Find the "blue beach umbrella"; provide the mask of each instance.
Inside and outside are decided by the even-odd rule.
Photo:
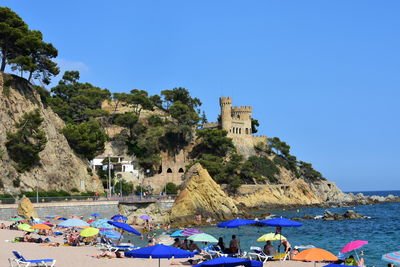
[[[283,227],[299,227],[303,224],[292,220],[287,219],[280,217],[282,218],[268,219],[259,221],[262,225],[273,226],[282,228]],[[279,252],[280,250],[280,246],[279,244],[278,251]],[[281,230],[280,233],[281,235]]]
[[[182,235],[182,231],[184,230],[178,230],[174,232],[169,236],[174,237],[182,237],[185,235]]]
[[[128,219],[128,218],[122,215],[115,215],[111,217],[111,220],[117,221],[121,220],[123,221],[127,221]]]
[[[94,213],[89,216],[91,216],[97,218],[95,217],[99,217],[102,216],[98,213]]]
[[[116,240],[118,239],[122,239],[123,237],[120,233],[114,230],[102,230],[101,232],[100,230],[100,235]]]
[[[68,219],[58,224],[58,226],[63,227],[89,227],[90,225],[86,222],[82,220],[78,219]]]
[[[141,235],[141,233],[140,233],[129,225],[125,223],[112,221],[108,221],[109,224],[121,229],[130,233],[132,233],[136,235]]]
[[[262,267],[263,263],[259,261],[254,261],[247,259],[228,257],[220,257],[204,262],[203,262],[199,264],[195,265],[195,267],[209,266],[220,267],[231,267],[235,266],[256,267]]]
[[[104,218],[96,220],[90,224],[93,228],[94,227],[101,229],[112,229],[116,228],[112,225],[108,223],[108,219]]]
[[[236,228],[243,225],[249,225],[257,223],[258,221],[247,219],[234,219],[232,220],[231,220],[219,223],[216,225],[220,228]]]
[[[169,259],[174,258],[189,258],[194,256],[194,253],[189,251],[184,250],[177,248],[164,245],[160,244],[158,244],[158,245],[146,247],[126,252],[124,257],[146,258],[158,258],[159,262],[158,266],[160,266],[160,259],[163,258]]]
[[[262,224],[264,224],[263,225],[279,227],[298,227],[302,226],[302,223],[301,223],[291,220],[283,218],[274,218],[276,219],[272,219],[262,220],[258,222]]]

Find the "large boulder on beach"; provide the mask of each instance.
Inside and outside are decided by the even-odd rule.
[[[327,210],[325,210],[323,217],[324,220],[335,220],[354,219],[364,219],[368,218],[364,216],[359,214],[352,210],[348,210],[343,214],[333,213]]]
[[[24,217],[28,219],[32,217],[37,218],[39,217],[32,203],[29,198],[23,197],[20,201],[18,205],[17,212],[18,215]]]
[[[170,213],[169,220],[175,224],[188,224],[193,222],[200,217],[204,220],[211,218],[220,221],[234,218],[239,212],[239,211],[235,203],[220,187],[211,177],[206,169],[205,170],[198,162],[197,164],[193,165],[185,175],[181,190],[176,199]]]

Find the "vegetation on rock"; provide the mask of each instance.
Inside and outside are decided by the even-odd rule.
[[[18,172],[23,172],[29,170],[40,162],[40,158],[39,153],[46,147],[47,139],[44,131],[40,129],[43,120],[38,109],[33,111],[25,113],[16,125],[17,131],[15,132],[7,132],[6,148],[11,159],[16,163],[15,167]]]

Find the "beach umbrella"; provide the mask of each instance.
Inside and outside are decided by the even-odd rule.
[[[257,223],[259,221],[247,219],[234,219],[232,220],[231,220],[219,223],[216,225],[220,228],[236,228],[243,225],[249,225]]]
[[[337,257],[328,251],[318,248],[310,248],[312,249],[307,249],[292,257],[292,260],[301,261],[313,261],[316,266],[316,262],[323,261],[337,261],[338,259]]]
[[[8,220],[15,221],[19,221],[26,220],[24,218],[17,216],[13,217],[12,217]]]
[[[101,235],[111,239],[117,240],[118,239],[123,239],[123,237],[121,233],[114,230],[101,230],[100,233]]]
[[[82,220],[78,219],[68,219],[58,224],[59,227],[70,227],[85,228],[91,226],[88,223]]]
[[[97,218],[95,217],[100,217],[101,215],[97,213],[94,213],[89,216],[93,217]]]
[[[104,218],[96,220],[93,222],[89,224],[93,227],[95,227],[101,229],[114,229],[115,227],[108,223],[108,219],[107,218]]]
[[[47,221],[42,223],[45,224],[51,227],[53,226],[53,224]]]
[[[173,244],[174,243],[174,239],[168,235],[163,234],[161,235],[156,237],[155,239],[156,243],[165,245],[169,246]]]
[[[178,230],[174,232],[169,236],[174,237],[183,237],[182,232],[184,230]]]
[[[209,266],[222,267],[241,266],[250,267],[262,267],[263,263],[259,261],[253,261],[248,259],[229,257],[220,257],[213,259],[203,262],[199,264],[195,265],[195,267]]]
[[[357,249],[361,247],[366,244],[368,244],[368,241],[360,240],[355,240],[357,241],[352,241],[345,245],[340,252],[341,253],[346,253]],[[356,250],[355,252],[358,262],[360,259],[358,255]]]
[[[34,229],[30,229],[31,226],[28,224],[20,224],[16,227],[19,229],[27,232],[32,232],[36,231]]]
[[[160,266],[160,259],[163,258],[169,259],[174,258],[189,258],[194,256],[194,253],[185,250],[160,244],[158,244],[158,245],[140,248],[141,249],[137,249],[130,251],[124,253],[125,257],[146,258],[158,258],[159,262],[158,266]]]
[[[36,224],[31,226],[30,225],[30,229],[45,230],[51,229],[51,227],[45,224]]]
[[[189,236],[188,239],[189,240],[191,240],[195,242],[203,242],[216,243],[219,241],[216,238],[210,235],[205,233],[200,233],[202,234],[197,234]]]
[[[129,225],[125,223],[112,221],[108,221],[108,223],[118,228],[133,234],[138,235],[140,236],[141,234],[136,230]],[[122,238],[118,239],[118,245],[119,243],[121,239]]]
[[[128,218],[122,215],[115,215],[111,217],[111,220],[117,221],[121,220],[123,221],[127,221],[128,219]]]
[[[149,220],[150,218],[150,216],[148,215],[143,215],[138,218],[140,218],[144,220]]]
[[[385,254],[382,256],[382,260],[398,265],[400,265],[400,251],[396,251],[398,252],[393,252]]]
[[[55,220],[65,220],[63,221],[67,220],[67,218],[60,216],[54,217]]]
[[[51,218],[52,219],[58,217],[57,215],[48,215],[44,218]]]
[[[185,228],[181,233],[182,236],[191,236],[191,235],[203,233],[203,232],[197,229],[191,228]]]
[[[94,219],[90,219],[92,220],[88,220],[87,223],[91,224],[92,223],[96,220]]]
[[[262,225],[278,227],[280,228],[285,227],[298,227],[302,226],[302,224],[298,222],[284,218],[280,217],[282,218],[268,219],[259,221]],[[278,253],[280,250],[280,244],[278,247]],[[281,230],[279,233],[281,234]]]
[[[344,246],[340,252],[341,253],[346,253],[359,248],[366,244],[368,244],[368,241],[358,240],[354,241],[352,241]]]
[[[258,242],[275,241],[286,240],[286,237],[282,236],[284,235],[272,233],[268,233],[263,235],[257,239]]]
[[[90,237],[98,234],[99,233],[99,229],[91,227],[90,227],[83,229],[80,233],[81,236],[86,237]]]

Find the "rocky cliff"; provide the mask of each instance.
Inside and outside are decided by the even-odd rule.
[[[99,179],[96,174],[91,173],[87,163],[74,154],[63,134],[59,131],[65,126],[63,121],[48,107],[43,104],[39,95],[30,85],[26,80],[15,76],[0,73],[0,144],[1,158],[0,171],[3,188],[0,188],[0,193],[15,193],[21,190],[31,191],[37,187],[41,190],[45,191],[52,190],[70,190],[74,187],[80,191],[95,191],[102,192],[103,188]],[[41,116],[45,119],[42,124],[42,128],[45,132],[48,140],[45,148],[40,154],[40,165],[35,167],[28,172],[18,173],[13,166],[13,162],[9,157],[5,146],[6,138],[6,132],[15,130],[15,124],[24,113],[30,111],[39,108]],[[17,183],[14,181],[19,181],[19,187],[14,187]],[[4,80],[8,83],[4,86]]]
[[[195,215],[201,215],[202,219],[213,218],[211,219],[222,220],[232,219],[235,215],[239,214],[239,210],[232,199],[225,194],[217,183],[212,179],[207,170],[198,163],[191,167],[185,175],[184,182],[181,187],[181,191],[177,197],[171,210],[169,218],[172,223],[189,223],[194,221]]]

